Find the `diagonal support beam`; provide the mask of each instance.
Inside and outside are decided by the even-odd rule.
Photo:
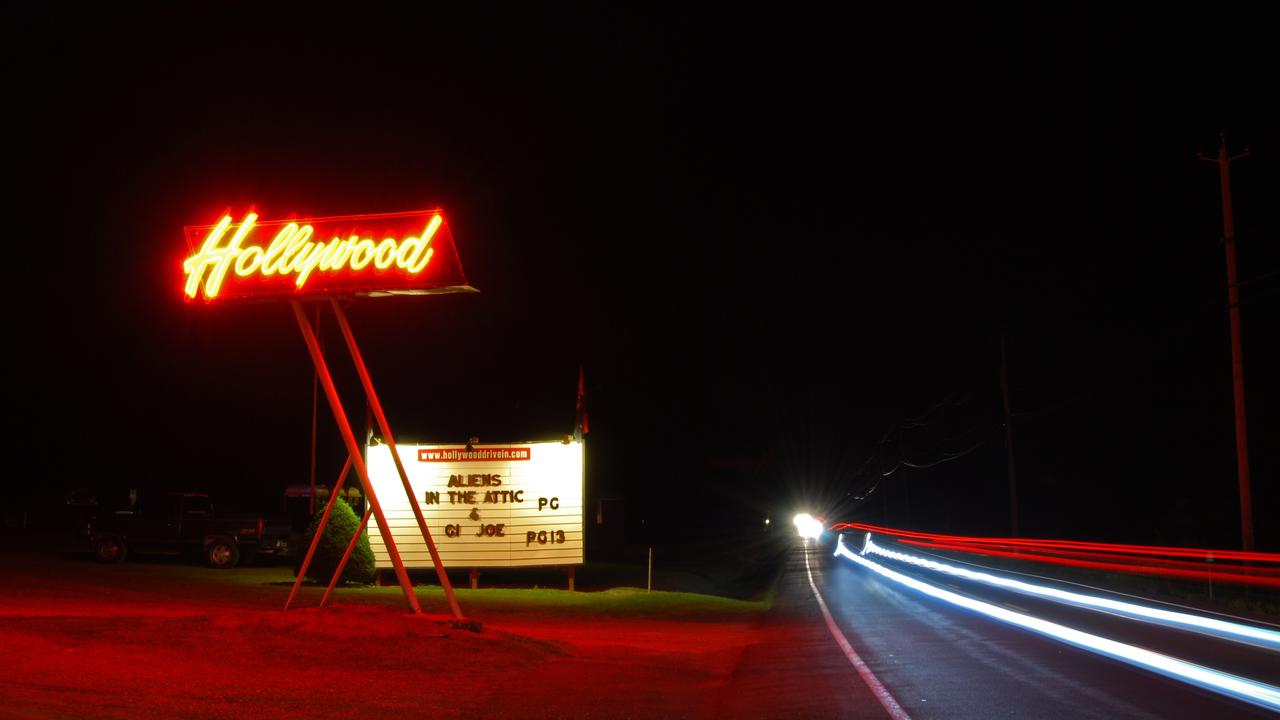
[[[372,512],[371,510],[366,510],[360,524],[352,536],[341,560],[318,606],[323,607],[327,602],[344,571],[361,535],[366,528]]]
[[[294,600],[301,585],[309,569],[316,550],[329,520],[332,510],[350,470],[352,461],[348,458],[338,479],[331,491],[324,512],[313,536],[312,540],[284,607],[287,611]]]
[[[312,329],[298,300],[291,300],[290,304],[311,356],[345,445],[350,459],[372,511],[378,522],[383,540],[391,559],[398,580],[411,611],[416,614],[421,613],[421,609],[394,541],[390,529],[369,479],[363,457]]]
[[[336,299],[330,297],[330,302],[362,383],[373,414],[388,448],[419,527],[428,549],[452,613],[457,620],[463,618],[456,596],[409,480],[401,458],[396,447],[394,437],[373,385],[365,363],[359,350],[346,316]]]

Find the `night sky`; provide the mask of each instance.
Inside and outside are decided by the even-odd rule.
[[[349,315],[399,438],[446,442],[552,439],[572,431],[578,369],[584,367],[589,398],[588,498],[615,498],[662,541],[751,529],[804,505],[837,517],[938,531],[1004,533],[1009,529],[999,341],[1006,336],[1023,535],[1237,547],[1239,536],[1221,207],[1216,167],[1196,157],[1217,152],[1219,131],[1250,157],[1232,164],[1258,548],[1280,551],[1280,140],[1275,88],[1280,17],[1269,2],[1144,8],[976,9],[909,2],[833,15],[789,9],[762,14],[647,8],[463,10],[452,4],[418,11],[181,3],[167,10],[9,11],[9,148],[18,232],[10,237],[10,423],[17,459],[5,475],[11,496],[35,501],[73,487],[199,488],[275,507],[285,486],[309,480],[311,363],[287,306],[183,303],[183,227],[255,209],[266,219],[444,207],[474,295],[356,301]],[[322,404],[320,479],[336,475],[344,457],[340,440]],[[334,352],[338,383],[359,424],[363,406],[349,361]],[[332,317],[324,318],[326,346],[341,350]]]

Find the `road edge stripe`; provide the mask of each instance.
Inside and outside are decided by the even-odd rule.
[[[824,617],[828,629],[846,657],[875,697],[894,720],[911,720],[910,715],[906,712],[853,648],[849,641],[838,627],[814,581],[809,560],[809,547],[807,541],[804,547],[804,556],[808,581]]]

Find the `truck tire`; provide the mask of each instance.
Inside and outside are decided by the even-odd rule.
[[[221,569],[228,569],[236,566],[240,558],[240,552],[238,546],[233,540],[225,539],[214,539],[206,548],[206,557],[209,565],[214,568]]]
[[[123,539],[115,535],[103,535],[94,542],[94,552],[96,560],[106,563],[120,563],[127,557],[127,547]]]

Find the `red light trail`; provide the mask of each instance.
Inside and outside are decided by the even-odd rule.
[[[1077,559],[1039,554],[1034,551],[1016,551],[1002,550],[987,546],[974,546],[956,543],[941,543],[904,539],[900,542],[923,547],[1026,560],[1048,564],[1178,578],[1275,587],[1280,587],[1280,577],[1257,574],[1251,569],[1245,573],[1216,570],[1199,570],[1151,565],[1142,565],[1120,562],[1107,562]]]
[[[829,530],[859,530],[898,538],[904,543],[924,547],[1065,566],[1177,578],[1271,587],[1280,587],[1280,554],[1260,552],[1102,543],[1067,540],[957,536],[889,528],[859,523],[834,523]],[[1272,567],[1259,567],[1239,563],[1265,563]],[[1195,558],[1199,563],[1168,558]]]

